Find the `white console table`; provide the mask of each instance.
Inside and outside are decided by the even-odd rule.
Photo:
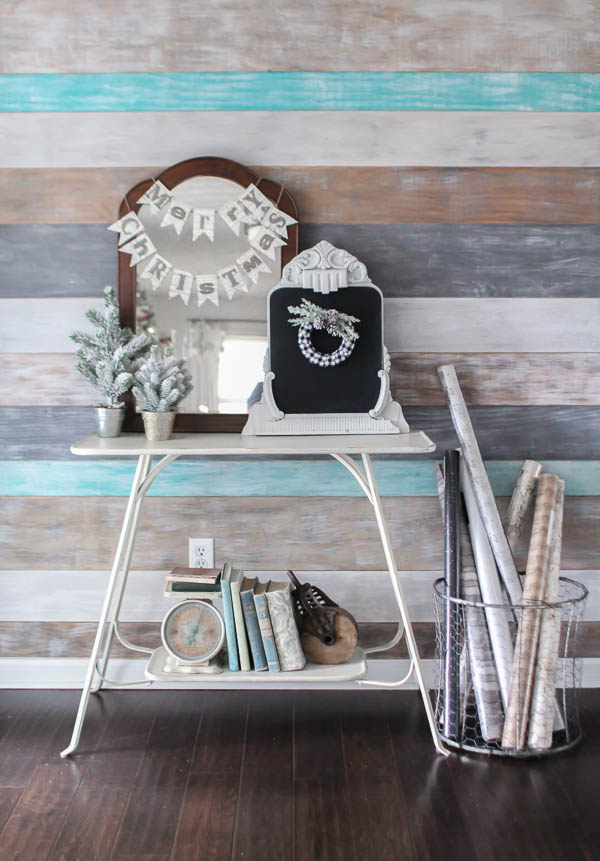
[[[306,683],[359,680],[361,684],[370,684],[382,687],[401,687],[415,674],[422,697],[434,744],[439,753],[448,754],[441,740],[403,592],[400,584],[393,550],[369,455],[392,455],[423,454],[434,450],[435,446],[423,432],[415,431],[405,434],[389,435],[253,437],[236,434],[179,434],[165,442],[149,442],[142,434],[129,434],[113,439],[104,439],[92,434],[71,447],[72,454],[84,456],[137,457],[137,463],[92,651],[90,657],[70,744],[60,755],[65,757],[73,753],[78,745],[90,694],[99,690],[106,680],[106,672],[114,636],[128,649],[150,654],[145,679],[158,678],[155,667],[159,664],[157,651],[134,645],[124,636],[119,627],[119,616],[129,571],[143,499],[157,475],[180,456],[235,456],[330,455],[351,472],[373,507],[395,599],[399,609],[400,619],[395,636],[388,642],[365,650],[357,649],[349,663],[332,667],[321,667],[309,664],[303,671],[277,674],[277,682]],[[367,655],[388,650],[400,640],[404,633],[411,663],[407,675],[395,682],[370,682],[364,679],[368,670]],[[201,676],[202,686],[209,686],[211,678],[221,684],[226,680],[231,686],[254,679],[265,682],[265,673],[226,673]],[[362,465],[354,459],[352,455],[361,457]],[[161,458],[153,465],[153,457]]]

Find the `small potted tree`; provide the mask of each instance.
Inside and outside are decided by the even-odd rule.
[[[177,359],[169,348],[162,349],[155,344],[150,350],[148,356],[140,360],[135,371],[132,392],[142,413],[146,438],[151,441],[163,441],[171,438],[177,406],[192,390],[191,377],[183,359]]]
[[[70,338],[79,346],[75,354],[78,359],[76,368],[90,384],[103,395],[105,403],[95,406],[97,430],[100,437],[117,437],[120,433],[124,415],[124,405],[119,399],[133,384],[132,366],[135,359],[145,352],[154,342],[146,333],[135,335],[128,327],[122,328],[119,321],[119,309],[114,289],[108,285],[104,290],[104,308],[103,313],[90,308],[86,313],[86,317],[97,329],[96,333],[74,332]]]

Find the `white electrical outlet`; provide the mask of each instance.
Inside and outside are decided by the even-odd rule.
[[[194,568],[214,568],[214,538],[189,538],[189,567]]]

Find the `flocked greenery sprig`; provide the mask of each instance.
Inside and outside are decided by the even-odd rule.
[[[138,367],[135,372],[132,391],[139,407],[142,411],[154,412],[165,412],[174,410],[192,389],[191,377],[183,359],[177,359],[170,348],[166,347],[162,352],[158,345],[154,345],[145,359],[140,360]]]
[[[288,322],[295,326],[309,324],[315,329],[325,329],[329,334],[352,341],[357,340],[359,336],[352,323],[360,323],[360,319],[333,309],[324,309],[303,297],[301,306],[288,306],[288,311],[298,316],[289,318]]]
[[[144,333],[135,336],[129,327],[121,328],[119,320],[119,309],[114,289],[108,286],[104,290],[104,311],[89,309],[86,313],[86,317],[97,329],[96,333],[75,332],[70,337],[79,347],[75,354],[78,359],[76,367],[83,377],[103,395],[108,407],[119,407],[119,397],[130,389],[133,383],[132,362],[152,345],[153,339]]]

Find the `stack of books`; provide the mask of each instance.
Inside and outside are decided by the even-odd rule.
[[[172,592],[198,592],[221,593],[221,588],[220,582],[221,576],[221,569],[215,568],[192,568],[176,567],[167,576],[165,594]]]
[[[306,663],[294,614],[291,595],[291,584],[287,582],[259,582],[257,577],[246,577],[241,569],[234,568],[226,562],[220,575],[220,590],[222,595],[229,664],[230,671],[268,671],[272,672],[302,670]]]

